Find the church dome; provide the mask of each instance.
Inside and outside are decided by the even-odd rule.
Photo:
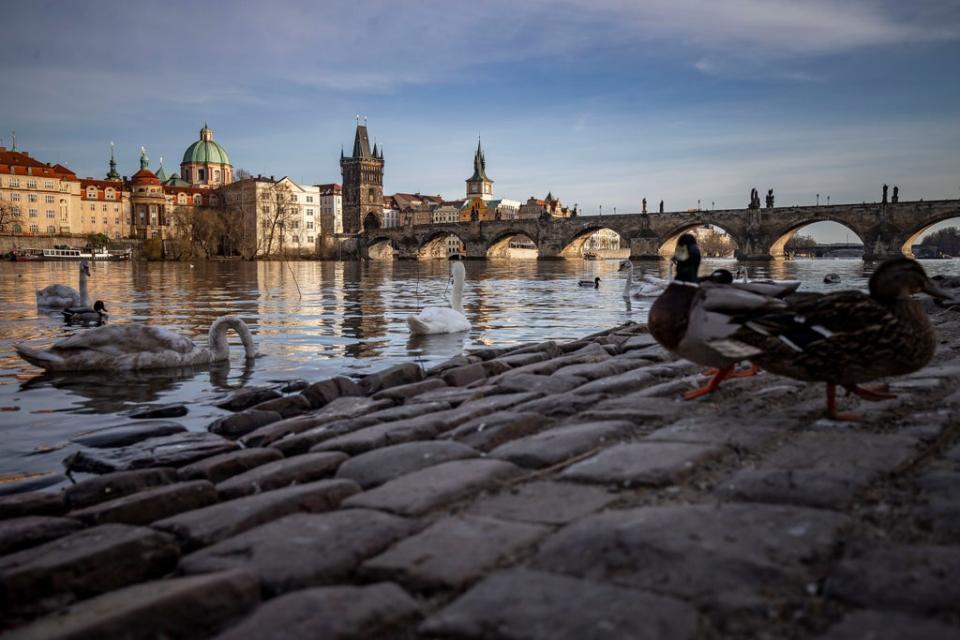
[[[198,164],[217,164],[232,165],[226,152],[223,147],[213,140],[213,132],[205,125],[200,132],[200,139],[189,146],[184,153],[181,164],[197,163]]]

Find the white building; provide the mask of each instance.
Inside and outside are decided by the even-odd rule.
[[[342,189],[340,184],[331,183],[316,185],[320,193],[320,214],[321,226],[325,234],[339,234],[343,233]]]

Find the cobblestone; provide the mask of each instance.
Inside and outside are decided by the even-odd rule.
[[[219,483],[231,477],[267,463],[282,459],[282,454],[274,449],[268,448],[249,448],[228,453],[217,455],[180,468],[177,472],[181,480],[195,480],[204,479],[214,483]]]
[[[71,442],[89,447],[100,448],[109,448],[130,445],[148,438],[164,436],[185,432],[186,428],[177,422],[156,420],[156,421],[139,422],[96,430],[71,438]]]
[[[483,498],[475,502],[469,509],[470,513],[490,516],[502,519],[553,525],[566,524],[595,512],[617,500],[617,495],[597,487],[566,482],[541,481],[523,484],[508,488],[495,495]]]
[[[633,431],[634,427],[633,423],[622,421],[592,422],[562,426],[504,444],[492,450],[491,456],[509,461],[523,467],[538,468],[556,464],[576,455],[590,450],[605,443],[619,439]]]
[[[183,512],[204,507],[217,502],[217,492],[210,482],[201,480],[167,485],[149,489],[70,512],[66,514],[89,525],[115,523],[142,525]]]
[[[181,559],[178,570],[184,574],[206,573],[231,569],[242,569],[256,574],[266,595],[273,596],[290,591],[318,585],[332,584],[348,578],[365,559],[377,554],[398,538],[408,534],[414,529],[414,524],[402,518],[377,511],[361,509],[350,509],[320,514],[296,514],[287,516],[195,552]]]
[[[151,438],[130,446],[107,450],[81,450],[64,461],[69,470],[93,473],[105,473],[149,467],[183,466],[210,456],[238,449],[237,444],[215,434],[188,432],[164,437]]]
[[[41,544],[74,532],[83,526],[75,519],[49,516],[24,516],[19,518],[13,518],[0,521],[0,555],[7,554]]]
[[[328,452],[324,453],[308,453],[288,459],[279,460],[262,465],[228,479],[216,485],[216,491],[222,500],[227,500],[257,493],[264,492],[296,484],[302,484],[332,476],[338,467],[349,456],[338,452]]]
[[[66,489],[64,495],[66,502],[71,509],[80,509],[149,489],[174,483],[177,479],[177,471],[172,468],[151,468],[129,471],[123,471],[106,474],[84,480]]]
[[[377,449],[358,455],[344,462],[337,470],[336,477],[352,480],[365,489],[379,485],[392,479],[427,467],[454,460],[478,457],[480,453],[475,449],[456,442],[438,441],[423,441],[404,443]]]
[[[643,485],[660,486],[681,482],[704,463],[719,458],[728,452],[723,447],[681,443],[654,443],[641,442],[618,445],[605,450],[592,457],[573,465],[561,474],[562,478],[595,483],[613,483],[625,486]]]

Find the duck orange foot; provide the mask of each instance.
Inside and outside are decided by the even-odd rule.
[[[726,377],[733,378],[739,378],[750,377],[756,375],[760,372],[759,366],[751,362],[751,366],[747,369],[743,369],[738,371],[733,366],[733,371]],[[700,375],[711,377],[716,376],[721,369],[711,367],[703,370]]]
[[[691,400],[713,392],[717,389],[723,380],[730,376],[733,372],[735,366],[731,366],[717,369],[709,383],[703,387],[690,391],[684,394],[684,399]]]
[[[836,384],[827,384],[827,417],[832,420],[838,421],[855,422],[863,422],[863,417],[854,414],[838,413],[836,405]]]

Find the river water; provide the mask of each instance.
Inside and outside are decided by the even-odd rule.
[[[61,461],[72,449],[69,439],[85,431],[130,422],[126,414],[145,405],[186,402],[190,413],[177,421],[196,431],[224,413],[210,404],[235,388],[301,378],[312,382],[332,375],[366,373],[395,363],[415,361],[428,366],[472,348],[575,338],[631,320],[644,323],[650,301],[625,303],[617,260],[466,261],[465,311],[474,328],[467,334],[411,338],[404,318],[424,306],[448,304],[448,264],[444,261],[302,262],[93,263],[89,286],[91,301],[102,299],[110,311],[110,323],[141,322],[169,327],[205,345],[209,324],[221,314],[238,314],[250,327],[262,356],[246,367],[238,340],[232,335],[231,365],[190,374],[146,373],[45,375],[16,356],[12,345],[23,340],[42,347],[79,329],[64,326],[59,314],[39,314],[35,302],[35,290],[56,282],[77,288],[77,263],[0,263],[0,476],[0,494],[21,474],[59,474]],[[753,268],[750,276],[801,279],[805,290],[864,288],[872,267],[859,260],[809,260],[777,261]],[[959,260],[923,261],[928,273],[958,274]],[[737,267],[734,260],[706,260],[700,271]],[[666,277],[667,261],[636,264]],[[602,278],[599,289],[578,287],[578,279]],[[839,273],[842,285],[823,285],[824,274]]]

